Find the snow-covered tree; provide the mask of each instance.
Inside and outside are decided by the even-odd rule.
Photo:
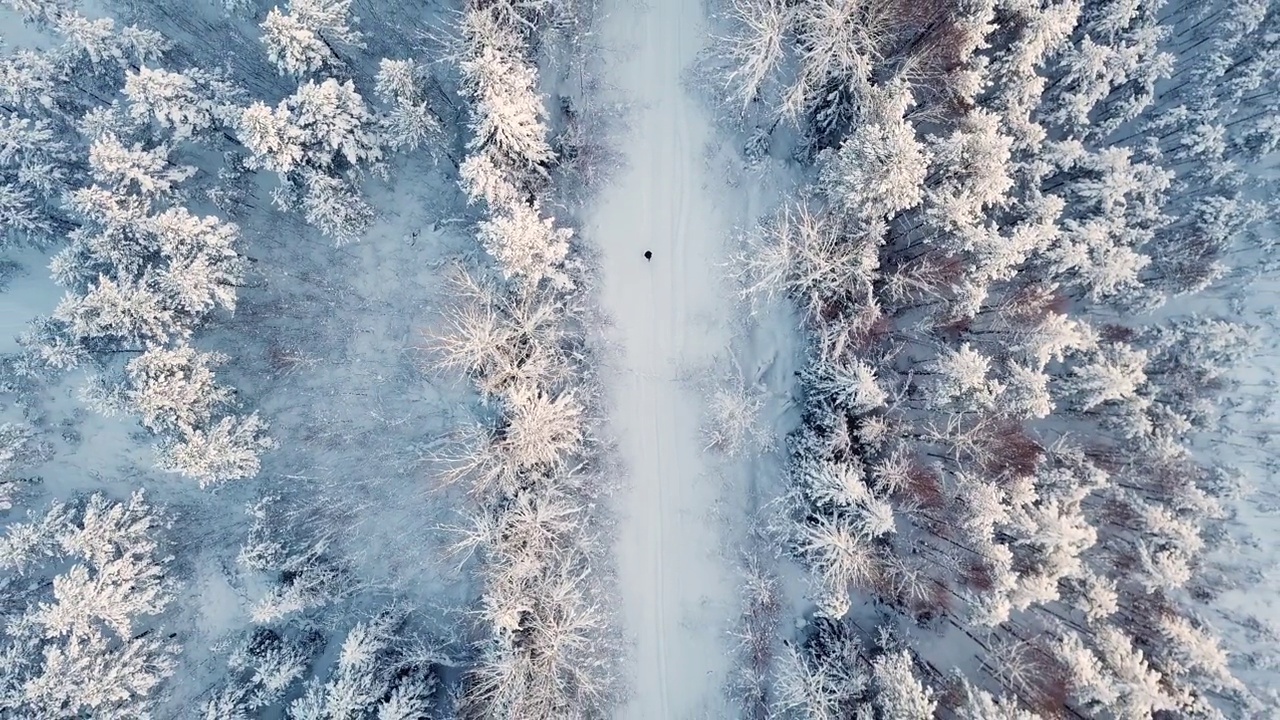
[[[156,60],[169,48],[169,42],[158,32],[131,25],[120,28],[113,18],[107,17],[91,19],[76,12],[65,12],[58,15],[53,23],[55,30],[65,41],[56,51],[59,62],[73,68],[77,62],[87,61],[92,68],[109,60],[122,67],[135,63],[143,63]]]
[[[500,487],[509,490],[525,473],[554,471],[563,467],[584,440],[583,416],[584,408],[575,393],[570,389],[554,394],[530,384],[515,382],[507,389],[504,402],[506,414],[501,428],[474,427],[464,439],[461,456],[456,458],[453,473],[459,477],[473,477],[479,487]]]
[[[166,465],[209,480],[248,476],[257,470],[256,453],[270,445],[257,419],[220,418],[215,411],[230,400],[232,390],[217,385],[210,370],[218,356],[200,353],[187,345],[202,322],[214,309],[235,310],[237,286],[243,283],[248,264],[238,251],[239,229],[212,216],[201,217],[174,203],[177,185],[195,170],[169,165],[165,148],[129,147],[108,132],[95,138],[90,148],[90,168],[96,184],[69,192],[66,205],[82,223],[68,235],[69,245],[49,264],[55,279],[69,290],[50,317],[28,336],[33,354],[52,367],[69,367],[93,357],[108,373],[119,372],[129,381],[116,390],[113,382],[104,383],[99,399],[119,399],[142,416],[143,424],[161,435]],[[237,468],[207,469],[214,461]],[[120,353],[142,353],[127,363]]]
[[[175,138],[184,139],[205,132],[216,124],[229,125],[236,120],[234,104],[240,94],[226,79],[213,73],[196,68],[175,72],[142,66],[135,72],[127,73],[123,91],[129,102],[129,115],[137,121],[153,121],[162,127],[172,129]]]
[[[240,117],[241,138],[261,166],[285,174],[304,164],[319,169],[327,170],[337,162],[345,161],[349,167],[375,161],[381,159],[380,140],[373,123],[373,119],[351,81],[340,83],[332,78],[319,83],[308,81],[274,110],[260,103],[251,104]]]
[[[302,163],[304,156],[304,133],[296,127],[286,107],[281,107],[277,112],[261,102],[255,102],[245,109],[239,119],[239,134],[246,147],[253,151],[255,162],[261,166],[279,173],[288,173]]]
[[[160,462],[162,467],[197,479],[202,487],[232,480],[254,477],[261,467],[260,454],[276,447],[277,443],[266,435],[268,425],[256,413],[245,416],[230,415],[221,418],[204,429],[196,429],[171,439],[167,439],[161,449]]]
[[[1147,359],[1147,351],[1134,349],[1122,343],[1117,343],[1101,347],[1087,362],[1083,362],[1072,368],[1069,384],[1071,391],[1079,397],[1078,406],[1081,410],[1088,411],[1104,403],[1124,400],[1134,397],[1140,387],[1146,380],[1145,368]]]
[[[300,21],[296,15],[283,13],[278,7],[273,7],[261,24],[262,40],[266,47],[269,58],[281,74],[301,75],[318,70],[335,59],[333,52],[320,35]]]
[[[796,647],[786,647],[780,657],[774,704],[780,711],[815,720],[832,720],[846,716],[846,710],[859,706],[854,703],[861,698],[867,680],[854,667],[843,665],[853,658],[829,658],[811,657]]]
[[[1097,703],[1119,718],[1130,720],[1149,717],[1160,711],[1177,709],[1177,705],[1161,684],[1161,675],[1149,667],[1142,651],[1133,646],[1132,639],[1113,627],[1103,626],[1096,632],[1097,650],[1085,646],[1078,634],[1070,633],[1063,637],[1057,649],[1063,662],[1069,668],[1073,690],[1078,697],[1087,702]]]
[[[289,0],[284,12],[278,6],[271,9],[261,24],[262,38],[270,58],[281,74],[303,75],[338,60],[333,43],[363,48],[362,33],[351,27],[360,20],[350,14],[351,0]]]
[[[547,137],[546,110],[542,97],[537,93],[537,76],[535,68],[520,55],[523,44],[514,30],[503,23],[495,12],[474,9],[464,14],[462,31],[470,49],[460,63],[463,76],[463,92],[474,104],[468,150],[490,156],[492,165],[499,172],[525,172],[536,171],[551,161],[553,154]]]
[[[964,693],[964,702],[957,710],[958,717],[962,720],[1041,720],[1041,716],[1020,707],[1015,699],[1007,697],[993,697],[989,692],[975,687],[966,679],[960,679]]]
[[[320,167],[327,167],[339,156],[354,166],[364,162],[375,162],[381,157],[380,142],[362,98],[355,90],[351,81],[342,83],[329,79],[319,84],[309,81],[301,86],[293,96],[285,101],[297,126],[314,147],[311,160]]]
[[[69,143],[61,137],[50,122],[10,114],[0,118],[0,231],[0,249],[21,241],[40,246],[48,244],[56,234],[68,230],[70,225],[57,207],[58,196],[67,189],[77,165]]]
[[[375,716],[382,720],[404,720],[426,717],[432,708],[432,697],[438,682],[431,667],[422,667],[404,652],[404,641],[396,636],[398,623],[395,615],[383,614],[368,622],[357,622],[347,634],[327,679],[315,678],[307,683],[301,696],[288,705],[288,717],[295,720],[323,720],[327,718]]]
[[[987,408],[992,406],[1005,388],[1000,382],[989,377],[991,370],[991,360],[966,343],[958,349],[943,348],[934,363],[933,368],[937,375],[932,397],[939,406],[955,405],[967,408]]]
[[[55,21],[61,15],[69,10],[73,4],[67,0],[6,0],[5,5],[22,15],[23,22],[41,25],[47,25]]]
[[[89,162],[94,180],[118,192],[135,191],[143,197],[165,196],[171,193],[175,185],[191,177],[196,168],[170,165],[167,158],[168,152],[163,148],[144,149],[139,142],[127,148],[116,136],[108,134],[97,138],[89,150]]]
[[[788,34],[795,20],[795,8],[778,0],[734,0],[727,8],[735,32],[728,38],[726,53],[732,65],[726,80],[733,98],[744,109],[760,99],[762,90],[786,58]]]
[[[742,383],[730,381],[713,389],[707,402],[707,412],[703,422],[702,434],[706,449],[717,451],[729,457],[767,453],[772,449],[773,439],[761,416],[764,405],[764,398],[759,388],[742,387]]]
[[[0,663],[4,692],[0,707],[19,716],[50,717],[89,715],[96,717],[142,717],[149,714],[165,679],[174,673],[179,645],[159,637],[154,620],[167,610],[176,588],[167,568],[173,557],[163,554],[157,536],[168,522],[137,492],[127,502],[115,502],[98,493],[71,507],[57,503],[36,522],[11,524],[0,543],[0,560],[19,573],[6,580],[6,590],[23,603],[11,605],[0,644],[0,655],[11,661]]]
[[[236,250],[239,230],[212,217],[198,217],[177,206],[150,217],[144,216],[144,204],[125,196],[94,188],[73,193],[73,207],[96,223],[81,227],[72,235],[73,244],[54,259],[55,277],[72,290],[55,311],[55,318],[66,323],[72,336],[87,341],[101,338],[136,348],[141,344],[188,336],[196,323],[217,306],[234,310],[236,286],[242,282],[246,263]],[[97,277],[80,275],[97,269]]]
[[[820,184],[832,203],[843,211],[860,218],[887,218],[921,203],[929,161],[928,150],[916,139],[914,128],[901,118],[891,118],[861,124],[852,131],[837,151],[826,151],[820,163]]]
[[[150,218],[146,227],[154,235],[156,248],[166,263],[156,279],[158,284],[171,298],[173,304],[192,317],[200,317],[217,307],[233,312],[236,306],[236,288],[244,282],[247,262],[236,250],[240,239],[238,226],[222,222],[212,216],[199,217],[180,207],[172,207]]]
[[[318,228],[327,236],[333,237],[339,244],[354,241],[362,236],[374,220],[374,211],[363,199],[356,188],[349,182],[320,172],[310,171],[305,174],[305,194],[302,201],[302,206],[307,222]]]
[[[929,151],[939,177],[935,187],[931,188],[929,214],[939,226],[966,239],[970,237],[966,231],[982,224],[984,211],[1003,203],[1005,195],[1013,186],[1010,163],[1013,138],[1003,132],[1000,116],[978,109],[965,114],[951,134],[930,137]]]
[[[382,133],[388,145],[397,149],[415,150],[442,136],[443,130],[440,120],[429,104],[423,85],[425,70],[414,61],[382,59],[376,79],[376,91],[381,100],[391,107],[382,120]]]
[[[846,514],[833,518],[819,517],[807,528],[799,543],[801,550],[820,572],[821,584],[818,601],[825,617],[838,620],[846,614],[850,606],[849,589],[851,585],[864,585],[877,576],[880,566],[871,537],[863,533],[854,520]]]
[[[375,117],[371,115],[351,81],[341,83],[331,78],[319,83],[308,81],[273,109],[261,103],[250,104],[239,117],[238,135],[253,155],[250,164],[280,173],[284,189],[306,186],[300,203],[308,221],[341,243],[359,238],[372,220],[374,211],[361,198],[350,179],[356,169],[381,160],[384,140]],[[291,199],[284,207],[294,205]]]
[[[916,678],[912,657],[905,651],[896,651],[877,658],[872,665],[872,675],[876,692],[876,705],[886,720],[927,720],[934,717],[937,704],[933,691]]]
[[[50,454],[50,450],[46,442],[42,441],[34,428],[24,423],[0,422],[0,512],[10,510],[14,502],[20,495],[25,481],[19,476],[20,472],[46,459]]]
[[[174,348],[153,347],[129,362],[126,367],[131,385],[129,400],[141,415],[143,424],[156,432],[191,432],[208,424],[217,410],[231,403],[233,394],[230,388],[217,385],[212,368],[228,360],[225,355],[199,352],[187,345],[180,345]]]
[[[507,277],[516,277],[529,289],[537,288],[545,279],[553,288],[568,289],[573,284],[563,267],[568,253],[572,230],[557,226],[554,218],[542,216],[538,206],[516,203],[500,210],[492,219],[481,222],[479,228],[480,240],[491,255],[497,259]]]
[[[867,241],[850,241],[843,233],[841,224],[829,214],[805,204],[785,206],[763,227],[748,239],[749,248],[737,258],[746,297],[767,299],[781,295],[794,298],[810,317],[816,317],[850,296],[864,302],[869,309],[875,304],[866,294],[879,266],[879,258],[874,243]]]
[[[889,7],[874,2],[845,2],[841,0],[808,0],[795,10],[800,68],[790,88],[784,92],[782,107],[784,116],[796,118],[810,112],[831,118],[845,115],[849,110],[838,105],[856,106],[868,95],[874,64],[897,33],[902,17]],[[832,87],[842,88],[833,93]]]
[[[117,282],[104,275],[82,296],[66,295],[54,311],[53,318],[65,323],[71,336],[81,342],[88,342],[101,338],[111,343],[135,347],[152,343],[163,343],[181,333],[177,317],[159,292],[134,282]]]
[[[288,633],[265,627],[255,627],[249,631],[232,650],[227,660],[229,675],[227,684],[204,704],[202,719],[213,720],[249,716],[252,711],[274,705],[307,674],[318,643],[311,635],[300,633]]]

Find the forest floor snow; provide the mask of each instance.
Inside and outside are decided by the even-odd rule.
[[[609,341],[619,349],[605,360],[604,378],[609,401],[609,426],[628,476],[618,502],[617,561],[622,620],[631,652],[627,675],[632,694],[620,717],[654,719],[729,716],[723,691],[732,663],[731,623],[736,610],[737,581],[728,549],[737,544],[736,531],[749,522],[748,469],[738,462],[727,467],[705,452],[701,428],[707,377],[730,356],[742,320],[733,290],[725,281],[725,250],[735,225],[746,222],[758,188],[730,188],[738,169],[720,163],[726,154],[708,109],[685,80],[709,39],[702,3],[683,0],[606,0],[601,47],[609,48],[603,77],[630,110],[618,144],[625,163],[597,200],[585,223],[601,254],[601,301],[610,320]]]

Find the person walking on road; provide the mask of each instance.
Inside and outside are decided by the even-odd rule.
[[[652,252],[648,250],[647,249],[644,253],[644,257],[647,261],[651,261],[652,257]]]

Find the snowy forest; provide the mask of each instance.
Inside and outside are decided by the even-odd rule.
[[[384,720],[721,720],[1273,720],[1280,717],[1280,315],[1280,0],[0,0],[0,718]]]

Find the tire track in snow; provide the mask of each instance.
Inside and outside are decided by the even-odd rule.
[[[663,498],[662,483],[660,479],[652,487],[657,509],[652,515],[655,529],[652,542],[657,549],[657,559],[653,567],[653,583],[657,590],[654,608],[656,615],[655,625],[658,629],[656,657],[658,664],[658,674],[659,684],[657,688],[662,717],[668,717],[669,709],[668,689],[665,680],[667,673],[665,657],[667,653],[666,632],[666,609],[667,597],[665,583],[663,534]],[[666,460],[663,454],[662,439],[659,424],[659,414],[656,407],[651,407],[649,413],[653,421],[651,434],[653,451],[657,458],[657,465],[660,470],[666,468]],[[657,320],[651,314],[649,326],[649,347],[657,347]],[[650,271],[650,285],[652,291],[653,275]],[[651,267],[645,269],[652,271]]]

